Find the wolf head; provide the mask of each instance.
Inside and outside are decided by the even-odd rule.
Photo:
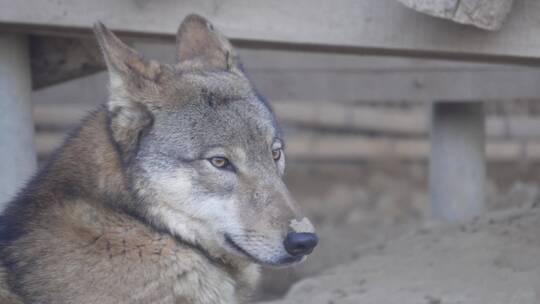
[[[257,93],[242,71],[237,55],[228,40],[201,16],[190,15],[181,24],[177,37],[177,64],[169,65],[146,59],[118,39],[102,23],[95,24],[95,31],[108,67],[110,78],[110,98],[107,104],[110,134],[120,156],[132,199],[124,206],[154,227],[166,230],[177,237],[204,250],[214,257],[247,260],[266,265],[286,265],[301,261],[316,246],[317,240],[312,224],[299,211],[282,180],[285,166],[284,142],[272,112],[267,104]]]

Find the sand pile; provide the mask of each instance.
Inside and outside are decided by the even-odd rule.
[[[528,207],[489,214],[470,223],[451,225],[430,225],[400,239],[369,248],[357,248],[358,259],[328,270],[317,276],[303,280],[294,285],[283,300],[270,302],[274,304],[302,303],[325,304],[337,303],[388,304],[455,304],[459,303],[476,304],[540,304],[540,208]]]

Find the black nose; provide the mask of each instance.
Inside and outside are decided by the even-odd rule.
[[[284,241],[284,246],[287,252],[293,256],[297,256],[310,254],[318,242],[318,238],[316,234],[312,233],[303,233],[289,232],[286,237]]]

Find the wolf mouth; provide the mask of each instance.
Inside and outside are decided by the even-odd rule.
[[[303,256],[296,257],[290,256],[285,257],[276,261],[264,261],[257,258],[251,254],[246,250],[239,245],[232,239],[230,235],[226,234],[225,233],[224,237],[227,244],[237,251],[241,253],[247,257],[254,262],[260,264],[264,264],[272,266],[282,266],[290,264],[293,264],[302,260]]]
[[[232,247],[232,248],[246,256],[252,260],[256,262],[260,263],[259,259],[256,258],[239,245],[232,239],[230,235],[226,234],[224,236],[226,243]]]

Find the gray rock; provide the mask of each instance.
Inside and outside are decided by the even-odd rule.
[[[487,30],[496,30],[500,29],[511,10],[514,0],[396,0],[408,7],[426,14],[454,21],[458,23],[473,25],[479,28]]]

